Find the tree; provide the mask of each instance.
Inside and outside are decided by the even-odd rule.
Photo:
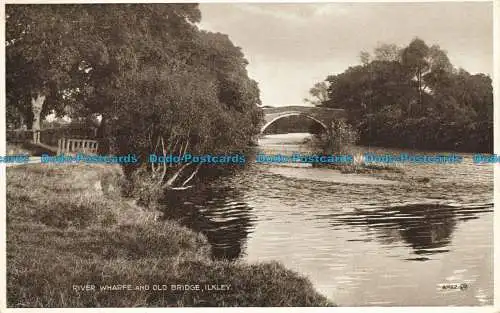
[[[328,93],[328,89],[329,87],[327,81],[322,81],[324,82],[319,82],[314,85],[309,91],[310,95],[311,95],[312,99],[306,98],[305,97],[304,102],[308,102],[316,106],[320,106],[322,105],[329,100]]]
[[[40,129],[40,122],[42,117],[53,109],[61,110],[56,101],[61,98],[63,89],[70,88],[70,72],[74,70],[77,59],[77,55],[73,45],[73,37],[71,21],[68,17],[74,12],[75,6],[69,6],[62,11],[60,6],[50,5],[6,5],[6,72],[7,106],[17,108],[8,110],[18,112],[15,117],[26,121],[29,128],[35,130]]]
[[[411,73],[416,81],[415,87],[419,95],[418,100],[419,108],[420,112],[423,108],[423,102],[424,82],[423,77],[430,67],[427,57],[429,53],[429,48],[424,41],[416,37],[402,52],[402,63],[405,68]]]
[[[402,49],[396,45],[392,44],[380,43],[374,50],[375,60],[381,61],[394,62],[399,62],[401,59]]]
[[[137,36],[137,47],[125,45],[127,49],[134,49],[133,53],[127,53],[124,57],[131,57],[130,66],[133,70],[122,72],[114,76],[119,86],[105,90],[93,90],[94,96],[90,99],[109,98],[113,105],[106,107],[107,118],[112,135],[114,149],[122,152],[131,151],[139,151],[144,157],[153,152],[163,154],[169,152],[179,155],[205,153],[216,154],[242,150],[258,131],[258,125],[261,120],[261,111],[257,106],[260,102],[258,88],[256,82],[248,78],[246,67],[247,63],[240,49],[234,46],[226,35],[199,31],[188,23],[182,29],[177,26],[179,33],[173,32],[170,40],[153,37],[149,39],[142,33],[131,32],[127,36]],[[200,164],[162,164],[158,165],[150,164],[148,170],[159,185],[168,188],[185,188],[200,168]],[[153,33],[158,26],[156,22],[151,24],[152,29],[143,30],[147,34]],[[137,29],[129,18],[126,23],[133,29]],[[150,54],[158,51],[163,53],[152,58]],[[105,45],[108,49],[114,47],[112,43]],[[117,54],[124,49],[117,46]],[[139,23],[146,23],[143,16]],[[162,6],[170,10],[172,6]],[[132,173],[135,169],[126,169]],[[121,17],[128,12],[121,12]]]
[[[147,157],[150,153],[168,154],[205,153],[209,152],[213,154],[242,151],[259,130],[262,114],[257,83],[249,78],[246,69],[247,62],[240,49],[234,46],[226,35],[202,31],[195,25],[202,18],[197,4],[96,4],[92,5],[51,5],[44,11],[37,11],[29,6],[28,14],[40,14],[39,20],[60,21],[60,24],[48,23],[41,34],[32,30],[34,38],[43,38],[48,31],[55,38],[69,38],[55,43],[69,52],[61,55],[71,57],[59,75],[52,73],[47,74],[47,81],[66,82],[62,84],[47,83],[47,92],[60,95],[60,104],[70,108],[75,115],[102,114],[100,134],[109,142],[109,152],[126,154],[132,151],[142,156],[140,165],[124,166],[125,173],[130,179],[140,167],[162,188],[187,188],[202,165],[188,164],[148,164]],[[9,62],[18,62],[17,66],[8,67],[8,76],[15,78],[16,68],[25,68],[27,73],[22,79],[14,80],[10,88],[13,100],[19,99],[18,90],[25,79],[33,72],[22,50],[30,51],[34,41],[24,39],[22,30],[9,40],[17,44],[16,53],[8,53]],[[12,15],[18,18],[9,19],[13,33],[20,23],[26,26],[25,7],[12,6]],[[39,49],[40,59],[50,63],[53,57],[51,49]]]
[[[401,51],[401,63],[414,78],[409,82],[415,86],[419,96],[418,98],[419,110],[420,114],[424,108],[424,99],[427,98],[427,94],[432,93],[434,88],[439,88],[438,84],[445,83],[446,79],[453,72],[453,67],[450,62],[445,51],[441,49],[438,45],[433,45],[429,47],[424,41],[416,37],[408,46]]]
[[[365,51],[361,51],[359,57],[362,64],[365,65],[369,64],[371,62],[371,58],[372,58],[369,52]]]

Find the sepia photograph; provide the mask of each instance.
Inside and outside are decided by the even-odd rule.
[[[494,151],[493,59],[494,55],[494,2],[434,2],[174,3],[82,3],[8,3],[4,5],[4,63],[5,152],[0,157],[5,183],[5,307],[11,308],[283,307],[494,307],[494,169],[500,158]]]

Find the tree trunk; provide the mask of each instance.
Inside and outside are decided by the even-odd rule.
[[[38,93],[36,97],[36,98],[31,97],[31,101],[33,116],[33,125],[32,123],[33,139],[34,143],[38,143],[39,142],[38,131],[40,130],[41,126],[41,113],[46,96],[40,93]]]
[[[419,114],[422,114],[423,110],[423,95],[422,97],[423,91],[423,87],[422,74],[422,70],[420,67],[418,70],[418,84],[419,102]]]
[[[102,155],[106,155],[109,154],[110,150],[110,144],[108,136],[107,127],[108,115],[103,113],[101,121],[99,126],[97,130],[97,134],[96,138],[99,142],[99,149],[98,154]]]
[[[23,114],[20,114],[19,117],[19,127],[16,128],[27,129],[25,128],[26,124],[25,118]]]

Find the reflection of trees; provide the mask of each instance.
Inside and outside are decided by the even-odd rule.
[[[422,207],[403,207],[407,211],[415,210],[411,213],[414,217],[403,219],[399,222],[401,234],[405,241],[411,245],[415,249],[417,253],[421,252],[425,253],[427,249],[439,248],[447,245],[450,243],[451,237],[456,225],[455,213],[454,209],[436,206],[426,206]]]
[[[253,219],[252,208],[242,201],[242,194],[234,188],[223,186],[215,187],[203,187],[191,193],[176,193],[172,195],[167,195],[166,199],[164,203],[168,210],[167,217],[170,216],[180,219],[183,225],[192,229],[203,233],[207,237],[212,249],[212,254],[214,258],[222,258],[232,260],[238,258],[241,254],[247,239],[248,234],[253,225]]]
[[[414,249],[416,254],[428,254],[442,252],[435,249],[444,247],[450,243],[451,237],[457,222],[457,214],[458,208],[440,205],[415,204],[386,208],[367,212],[363,210],[356,211],[358,212],[335,217],[336,224],[343,225],[347,225],[366,226],[377,231],[379,239],[385,243],[392,243],[396,241],[403,241],[407,243]]]

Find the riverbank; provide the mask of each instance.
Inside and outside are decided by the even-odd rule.
[[[39,164],[7,168],[7,299],[9,307],[109,307],[226,306],[333,306],[331,302],[314,290],[309,280],[275,262],[255,264],[236,262],[212,261],[206,238],[172,221],[158,222],[157,213],[137,207],[130,199],[122,198],[116,183],[120,178],[121,172],[119,166],[93,165],[56,165]],[[169,285],[200,285],[204,291],[190,290],[184,291],[172,290]],[[117,290],[117,285],[142,286],[143,290]],[[105,285],[115,290],[100,290]],[[216,291],[206,285],[221,287]],[[80,286],[90,286],[82,292]]]

